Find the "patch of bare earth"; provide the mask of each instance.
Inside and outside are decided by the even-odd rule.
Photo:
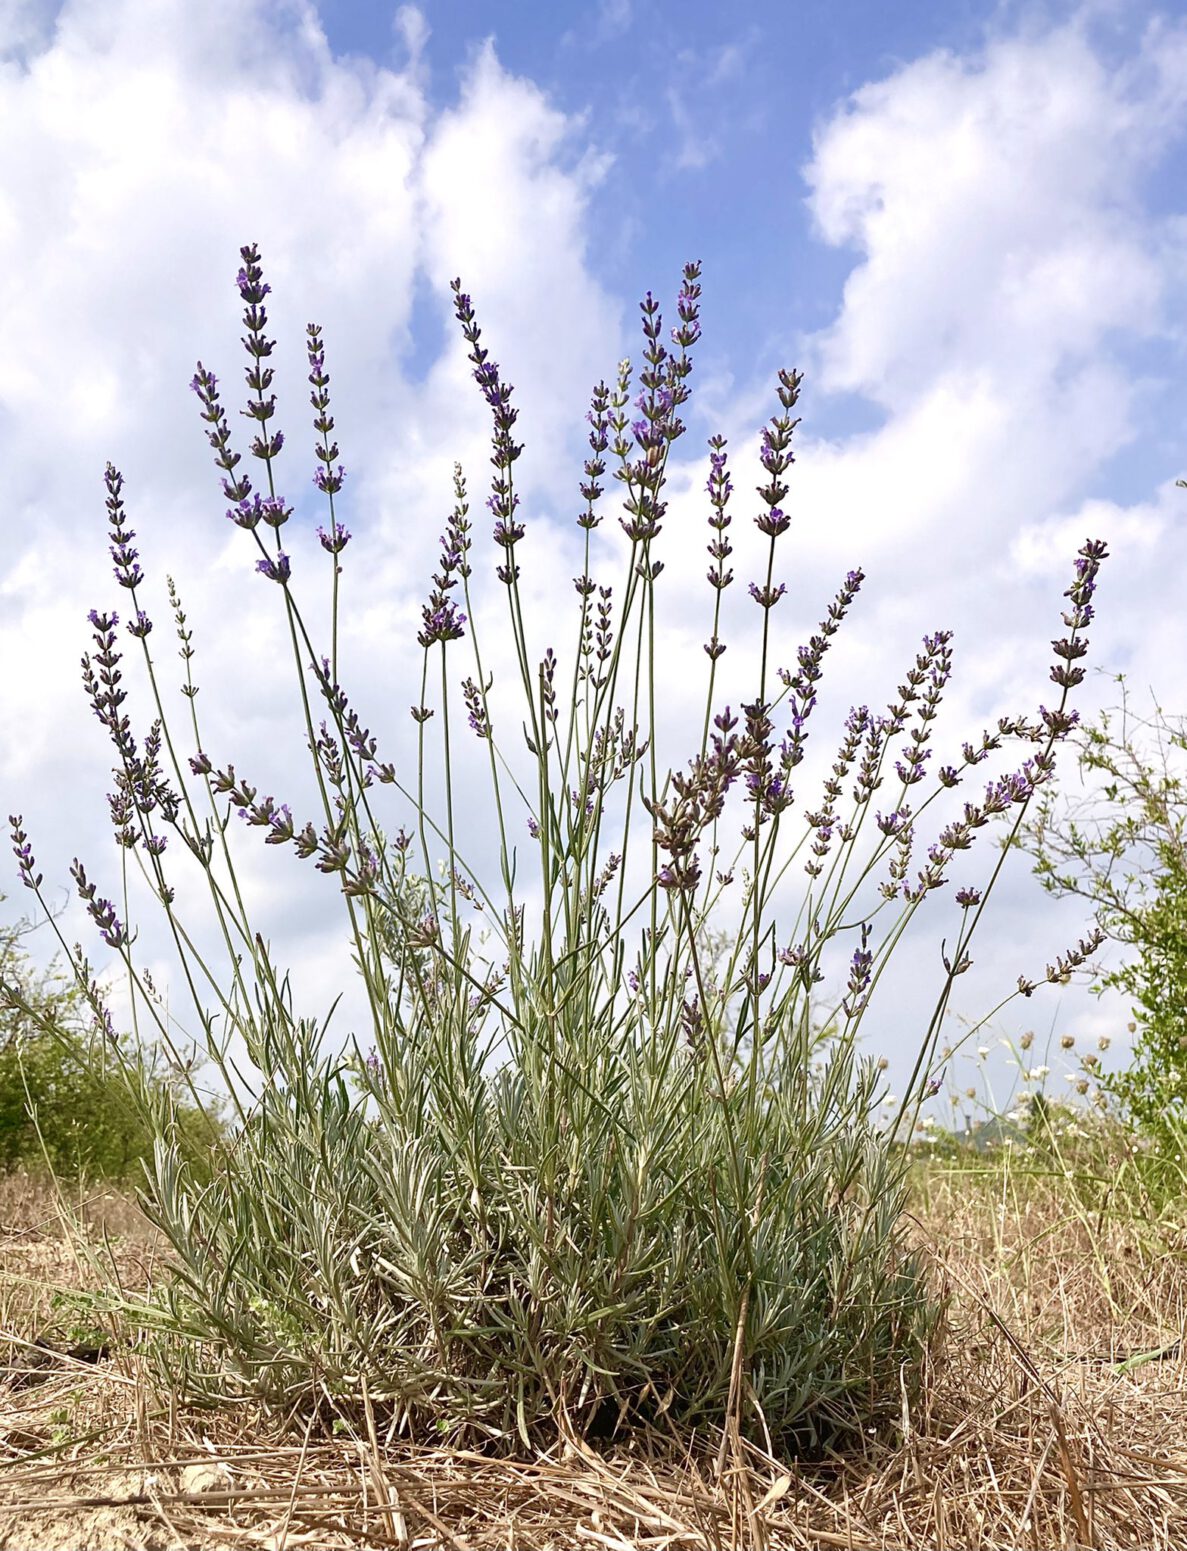
[[[256,1546],[468,1548],[472,1551],[551,1551],[555,1548],[852,1548],[921,1548],[956,1551],[1089,1546],[1098,1551],[1167,1551],[1187,1545],[1187,1371],[1182,1353],[1187,1239],[1173,1227],[1071,1209],[1066,1181],[948,1178],[935,1171],[918,1199],[916,1232],[953,1301],[917,1407],[905,1404],[896,1438],[870,1441],[862,1455],[801,1467],[749,1449],[717,1472],[717,1439],[649,1442],[600,1456],[572,1446],[519,1462],[409,1445],[369,1427],[333,1439],[234,1407],[216,1415],[185,1413],[153,1391],[135,1356],[116,1340],[87,1347],[69,1312],[53,1306],[53,1288],[85,1286],[94,1272],[74,1253],[45,1198],[0,1202],[0,1395],[0,1551]],[[127,1203],[89,1204],[94,1234],[119,1232],[114,1256],[128,1287],[143,1287],[159,1264],[152,1236]]]

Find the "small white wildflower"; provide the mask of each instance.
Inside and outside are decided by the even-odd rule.
[[[1046,1077],[1050,1072],[1049,1066],[1045,1065],[1040,1065],[1031,1069],[1028,1075],[1031,1080],[1040,1080]]]
[[[883,1106],[888,1108],[897,1105],[898,1102],[897,1097],[892,1094],[887,1094],[882,1101]]]
[[[1097,1042],[1099,1050],[1103,1052],[1108,1050],[1111,1042],[1110,1037],[1106,1035],[1099,1038]]]
[[[985,1046],[980,1046],[978,1049],[978,1054],[980,1058],[985,1059],[989,1053],[989,1047]]]

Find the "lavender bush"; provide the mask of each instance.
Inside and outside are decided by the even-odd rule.
[[[792,523],[786,509],[801,376],[779,372],[776,411],[762,431],[757,527],[768,542],[765,573],[748,587],[762,624],[753,698],[735,711],[717,695],[734,491],[725,439],[710,439],[706,489],[711,604],[703,720],[685,766],[660,759],[655,618],[667,471],[699,337],[699,266],[686,266],[669,335],[650,293],[642,304],[643,365],[593,389],[578,522],[584,545],[571,661],[531,641],[519,583],[527,527],[515,486],[517,408],[458,281],[454,306],[493,425],[492,540],[522,692],[527,759],[504,741],[472,596],[472,525],[462,469],[420,630],[419,763],[410,778],[391,764],[338,682],[338,573],[351,537],[338,516],[343,486],[320,329],[309,326],[307,352],[333,590],[331,655],[322,657],[305,628],[281,531],[292,512],[281,495],[264,282],[256,248],[246,247],[239,276],[259,490],[239,468],[216,376],[199,363],[193,382],[229,509],[287,617],[321,812],[305,823],[204,750],[194,700],[192,635],[171,578],[168,593],[185,662],[189,736],[176,743],[167,726],[119,471],[105,473],[112,553],[157,709],[141,749],[125,713],[118,614],[92,612],[95,648],[82,664],[87,697],[118,751],[111,811],[117,841],[149,877],[167,915],[209,1047],[237,1104],[238,1124],[210,1185],[200,1186],[180,1158],[172,1115],[161,1108],[144,1204],[174,1247],[172,1277],[151,1303],[122,1307],[152,1333],[167,1380],[189,1399],[213,1403],[250,1393],[277,1407],[378,1408],[409,1435],[517,1447],[557,1435],[604,1436],[639,1425],[716,1428],[800,1450],[842,1444],[899,1414],[939,1309],[904,1238],[905,1137],[930,1086],[940,1022],[1006,852],[945,916],[945,972],[902,1104],[888,1123],[879,1065],[858,1053],[858,1034],[901,933],[988,825],[1018,826],[1069,728],[1103,543],[1080,550],[1052,672],[1060,703],[984,732],[919,796],[953,655],[950,632],[928,635],[886,712],[852,708],[834,761],[798,842],[785,843],[827,650],[864,581],[852,570],[790,666],[775,668],[776,550]],[[337,880],[370,1006],[371,1031],[346,1052],[327,1049],[314,1019],[299,1017],[241,903],[226,831],[231,815]],[[487,761],[501,876],[483,880],[468,863],[452,777],[461,736],[477,740]],[[207,880],[232,979],[225,995],[178,919],[162,863],[169,841]],[[77,861],[73,877],[102,938],[127,967],[135,1007],[145,990],[127,926]],[[629,558],[614,589],[598,575],[607,470],[618,484]],[[1032,752],[946,820],[931,810],[977,766],[1019,742]],[[254,1084],[237,1076],[203,1000],[208,985],[255,1067]],[[526,845],[538,871],[539,919],[515,899],[515,866]],[[807,881],[793,927],[777,924],[772,904],[795,868]],[[371,806],[376,785],[390,785],[408,827],[386,835]],[[111,1022],[82,951],[72,961],[101,1033]],[[21,881],[41,885],[19,815],[12,820]],[[1090,941],[1046,969],[1058,981],[1092,949]],[[444,763],[432,764],[430,733],[440,730]]]

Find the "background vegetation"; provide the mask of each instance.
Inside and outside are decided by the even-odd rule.
[[[20,942],[32,926],[25,920],[0,927],[0,1172],[46,1170],[74,1184],[101,1181],[141,1185],[155,1145],[152,1115],[167,1107],[175,1117],[179,1144],[190,1168],[207,1178],[212,1164],[212,1151],[224,1136],[220,1103],[212,1094],[202,1106],[187,1096],[185,1085],[159,1049],[143,1053],[126,1035],[112,1042],[94,1036],[92,1012],[76,980],[59,975],[52,964],[45,973],[34,970]]]

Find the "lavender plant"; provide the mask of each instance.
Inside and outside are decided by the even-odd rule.
[[[491,533],[528,754],[508,744],[476,593],[468,486],[461,468],[421,624],[416,771],[396,770],[338,682],[338,584],[351,535],[338,515],[344,485],[320,329],[310,325],[306,348],[334,598],[330,656],[318,653],[297,603],[298,568],[280,540],[293,509],[282,496],[263,274],[256,248],[243,248],[239,276],[258,489],[240,468],[216,376],[199,362],[193,383],[227,502],[290,631],[320,811],[304,822],[204,749],[192,681],[193,636],[170,578],[190,722],[185,744],[169,734],[119,471],[105,472],[112,555],[157,711],[141,747],[125,712],[118,614],[92,612],[95,650],[82,660],[86,695],[118,751],[111,815],[124,862],[137,861],[164,908],[207,1043],[237,1106],[237,1131],[208,1187],[185,1168],[171,1115],[161,1110],[144,1204],[174,1248],[172,1277],[153,1301],[124,1310],[154,1332],[165,1377],[189,1399],[214,1403],[251,1393],[278,1407],[380,1408],[407,1434],[514,1447],[557,1435],[602,1436],[639,1425],[716,1428],[800,1450],[842,1445],[899,1413],[940,1308],[902,1228],[908,1152],[900,1143],[934,1078],[938,1027],[1006,854],[956,893],[936,1007],[896,1118],[885,1122],[883,1077],[857,1042],[893,950],[918,909],[937,907],[956,858],[998,820],[1016,829],[1071,726],[1103,543],[1080,550],[1052,672],[1060,702],[981,733],[920,797],[952,660],[951,633],[928,635],[886,712],[855,706],[799,840],[787,839],[827,651],[865,580],[853,569],[788,667],[777,667],[778,551],[786,533],[800,374],[779,372],[776,410],[762,431],[757,526],[767,543],[764,574],[748,588],[762,630],[752,697],[735,710],[718,696],[735,493],[725,438],[710,439],[706,490],[712,612],[699,739],[682,769],[661,759],[656,625],[667,480],[700,332],[700,266],[686,266],[670,334],[650,293],[642,303],[643,365],[593,389],[577,524],[582,550],[571,661],[531,637],[520,583],[531,540],[515,482],[517,407],[458,281],[454,309],[492,425]],[[227,832],[231,816],[337,881],[367,996],[371,1028],[347,1050],[329,1049],[315,1019],[298,1015],[242,905]],[[163,864],[169,842],[206,879],[232,982],[225,992],[177,916]],[[487,762],[499,879],[471,867],[454,781],[462,737]],[[75,862],[78,893],[151,1018],[126,921]],[[1019,743],[1031,752],[945,823],[932,808],[993,754]],[[608,473],[617,486],[627,565],[612,583],[602,575]],[[256,1079],[238,1077],[214,1025],[219,1012],[246,1047]],[[82,950],[71,960],[102,1035],[111,1021]],[[516,863],[526,847],[538,879],[538,917],[516,895]],[[377,785],[392,786],[401,826],[390,839],[371,806]],[[39,890],[31,846],[16,815],[12,834],[22,883]],[[774,912],[794,876],[806,881],[791,927]],[[1057,981],[1094,946],[1083,942],[1045,974]]]

